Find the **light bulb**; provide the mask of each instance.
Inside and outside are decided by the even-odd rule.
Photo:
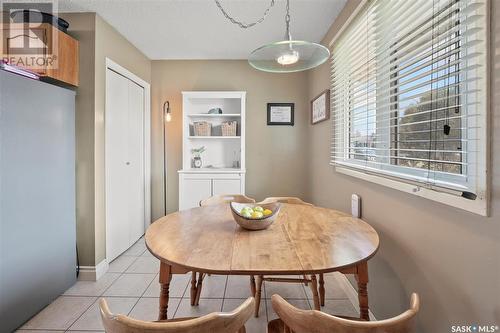
[[[166,116],[166,122],[170,122],[171,120],[171,113],[167,113]]]
[[[287,65],[291,65],[297,63],[299,60],[299,54],[298,52],[294,50],[290,50],[276,58],[276,61],[280,64],[285,66]]]

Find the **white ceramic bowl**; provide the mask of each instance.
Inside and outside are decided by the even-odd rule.
[[[259,204],[243,203],[231,202],[231,211],[235,221],[243,228],[250,230],[260,230],[268,228],[274,221],[278,215],[281,205],[280,203],[276,202],[265,204]],[[265,216],[261,218],[247,218],[241,215],[240,212],[244,207],[252,207],[260,206],[264,209],[268,209],[272,211],[272,214]]]

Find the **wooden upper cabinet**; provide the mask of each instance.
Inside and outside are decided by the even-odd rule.
[[[16,23],[2,26],[2,57],[7,60],[10,64],[35,72],[43,78],[49,80],[55,80],[73,86],[78,86],[79,82],[79,44],[77,40],[49,24],[29,24],[25,25]]]
[[[53,33],[57,34],[57,42],[53,44],[57,47],[57,66],[51,68],[47,68],[46,76],[69,84],[73,86],[78,86],[79,82],[79,42],[69,35],[51,26]]]

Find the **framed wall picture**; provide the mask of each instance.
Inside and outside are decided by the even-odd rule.
[[[294,126],[294,103],[267,103],[267,125],[283,125]]]
[[[316,124],[320,122],[324,121],[330,118],[330,91],[331,90],[327,89],[318,96],[311,101],[311,124]]]

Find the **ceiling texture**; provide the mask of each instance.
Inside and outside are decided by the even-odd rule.
[[[242,29],[228,21],[220,11],[213,0],[58,0],[59,12],[96,12],[148,57],[153,60],[168,59],[246,59],[251,51],[262,45],[284,39],[286,0],[277,0],[262,23],[247,29]],[[291,32],[294,40],[321,41],[347,0],[290,0]],[[227,12],[238,20],[248,23],[258,20],[270,4],[272,0],[219,0]]]

